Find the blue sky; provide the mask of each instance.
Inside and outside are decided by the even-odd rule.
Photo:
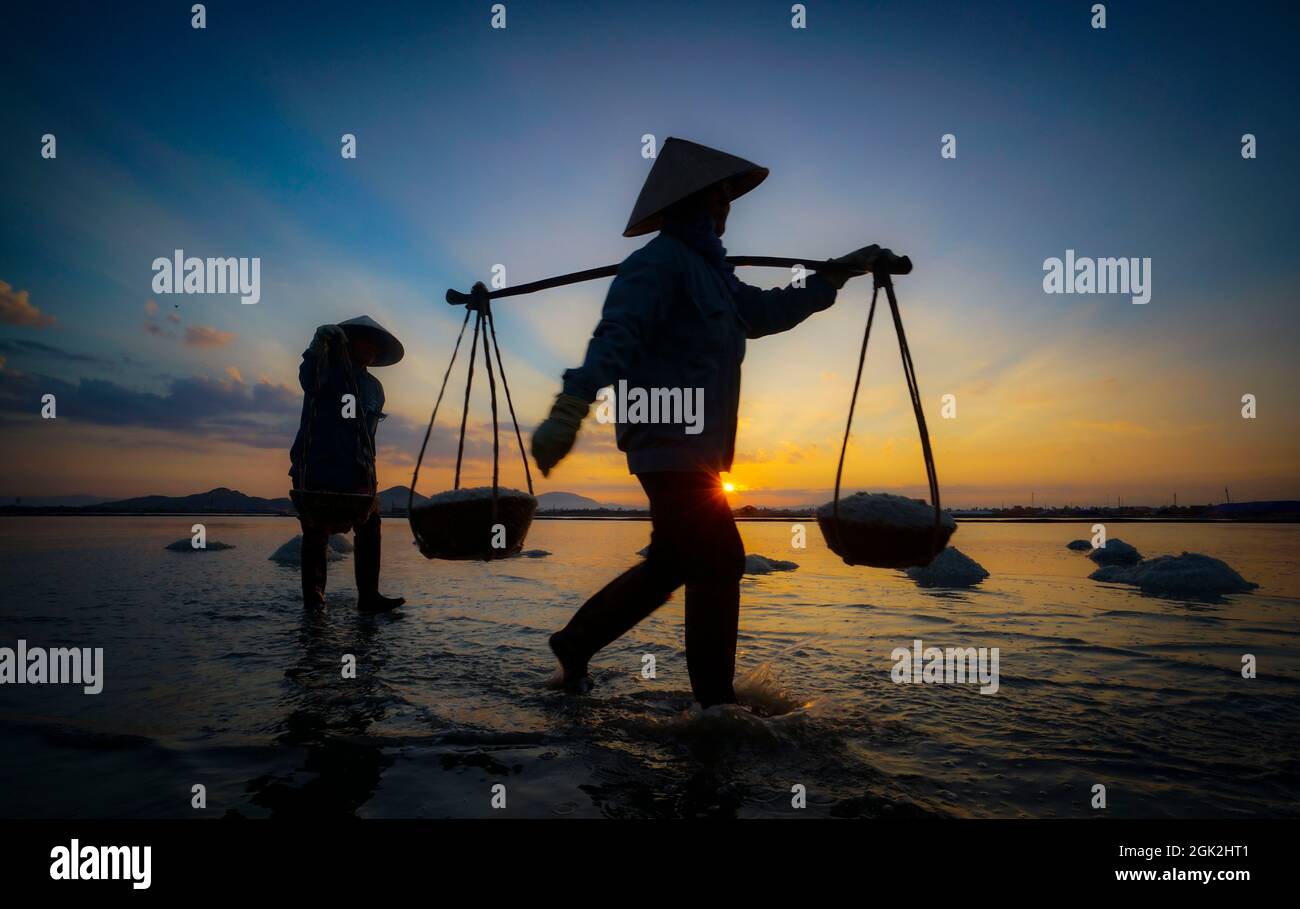
[[[956,502],[1027,499],[1032,486],[1064,501],[1119,495],[1162,501],[1173,486],[1193,501],[1232,481],[1255,497],[1299,496],[1296,430],[1297,73],[1294,11],[1263,4],[1107,3],[1108,28],[1090,29],[1090,3],[808,3],[808,29],[791,29],[789,3],[517,3],[507,3],[508,28],[490,29],[490,4],[207,4],[208,28],[192,30],[187,3],[15,5],[7,14],[7,75],[0,89],[9,129],[0,167],[9,216],[0,226],[0,280],[55,323],[0,322],[7,451],[28,494],[186,492],[219,484],[282,495],[298,357],[315,325],[369,312],[404,339],[408,359],[382,375],[390,397],[384,484],[403,482],[460,316],[440,301],[446,286],[465,288],[502,262],[512,283],[620,260],[642,242],[619,235],[647,168],[640,136],[685,136],[770,166],[768,182],[736,204],[725,241],[734,254],[834,256],[874,241],[912,255],[918,270],[898,284],[928,407],[945,391],[959,396],[959,419],[932,425],[944,480]],[[835,308],[789,334],[750,347],[736,476],[761,499],[804,501],[828,486],[869,288],[855,281]],[[541,419],[564,368],[580,361],[606,282],[501,303],[498,322],[522,422]],[[862,484],[912,489],[923,477],[889,334],[875,341],[851,473]],[[260,256],[263,300],[249,307],[228,296],[154,296],[149,263],[178,247],[198,256]],[[1042,261],[1073,247],[1080,255],[1151,257],[1153,302],[1042,294]],[[549,485],[612,500],[636,495],[605,427],[584,430],[577,457]],[[69,426],[33,423],[30,393],[47,386],[67,395]],[[1241,393],[1259,395],[1260,420],[1242,428]],[[1245,162],[1238,151],[1242,133],[1257,134],[1260,157]],[[339,136],[357,135],[358,159],[340,158]],[[942,134],[957,135],[957,160],[939,158]],[[39,157],[42,134],[57,135],[58,159]],[[746,280],[772,286],[787,276],[749,270]]]

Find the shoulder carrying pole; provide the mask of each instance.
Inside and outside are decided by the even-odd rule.
[[[488,300],[531,293],[576,283],[613,276],[618,272],[619,265],[609,265],[490,291],[487,295]],[[805,258],[750,256],[729,256],[726,261],[736,266],[791,268],[801,266],[812,272],[825,271],[847,271],[854,275],[867,274],[835,262]],[[912,265],[909,257],[894,255],[875,272],[894,275],[905,275],[911,273]],[[475,298],[474,294],[448,289],[445,296],[447,302],[452,305],[465,305]]]

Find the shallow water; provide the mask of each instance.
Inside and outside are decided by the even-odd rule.
[[[542,685],[552,668],[545,638],[648,541],[645,522],[536,521],[527,545],[553,554],[492,564],[427,562],[415,550],[403,519],[386,520],[384,592],[405,594],[409,604],[395,615],[365,619],[355,613],[351,558],[332,563],[327,614],[308,619],[300,606],[297,571],[266,560],[298,527],[288,518],[207,518],[208,538],[237,546],[222,552],[175,553],[163,546],[190,533],[191,517],[0,518],[0,645],[104,647],[104,693],[90,697],[74,686],[0,685],[0,814],[7,816],[617,816],[1300,816],[1299,526],[1116,524],[1110,530],[1149,556],[1191,550],[1221,558],[1260,588],[1213,603],[1167,600],[1086,579],[1094,564],[1064,543],[1090,534],[1088,525],[962,523],[952,542],[992,575],[973,591],[923,590],[898,572],[848,567],[826,549],[812,522],[806,550],[791,549],[790,524],[742,523],[747,551],[799,563],[800,569],[743,581],[738,692],[750,708],[693,709],[686,679],[679,597],[593,661],[597,689],[587,697],[564,696]],[[894,684],[891,651],[917,638],[928,646],[999,647],[1000,689],[985,695],[974,685]],[[191,786],[206,785],[207,810],[191,810]],[[1089,807],[1094,784],[1107,786],[1106,811]],[[1245,653],[1258,659],[1258,679],[1240,677]],[[790,808],[795,784],[807,787],[807,809]],[[491,786],[506,784],[506,808],[493,810]],[[357,657],[356,679],[340,677],[344,654]],[[640,675],[645,653],[656,657],[657,678]]]

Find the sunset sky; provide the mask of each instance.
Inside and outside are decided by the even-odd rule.
[[[298,359],[316,326],[367,312],[403,339],[407,359],[378,373],[387,391],[389,419],[380,428],[380,487],[406,483],[462,313],[441,301],[446,287],[467,288],[501,262],[512,284],[618,261],[645,242],[620,236],[647,170],[640,137],[686,137],[766,164],[772,176],[734,206],[724,242],[732,254],[828,258],[874,242],[911,255],[917,269],[896,283],[927,410],[945,504],[1149,502],[1202,502],[1300,497],[1297,134],[1296,24],[1191,4],[1110,3],[1106,30],[1090,28],[1090,3],[808,3],[808,29],[791,29],[789,3],[508,3],[507,29],[490,28],[490,2],[396,6],[320,2],[269,14],[257,4],[209,4],[207,29],[191,29],[189,3],[20,5],[8,18],[0,176],[8,215],[0,227],[0,495],[11,496],[184,494],[224,485],[267,497],[287,494],[288,448],[299,418]],[[831,310],[748,348],[734,482],[736,504],[801,504],[828,499],[871,286],[855,280]],[[546,413],[564,369],[580,362],[608,280],[502,301],[495,310],[512,391],[526,434]],[[877,319],[846,470],[849,489],[922,491],[925,475],[891,325]],[[261,257],[261,302],[242,306],[236,296],[154,295],[150,263],[180,247],[189,255]],[[1070,249],[1079,255],[1151,258],[1152,300],[1043,293],[1043,261]],[[587,422],[575,453],[537,487],[629,503],[644,501],[607,426]],[[446,408],[419,491],[449,487],[455,406]],[[489,477],[486,389],[479,382],[469,482]],[[768,287],[788,282],[788,273],[744,268],[741,279]],[[505,482],[523,486],[516,450],[507,447]],[[357,160],[339,156],[341,134],[357,135]],[[57,419],[38,418],[45,393],[57,395]],[[957,159],[939,157],[943,134],[957,136]],[[1242,159],[1242,134],[1257,136],[1258,158]],[[942,395],[956,395],[957,418],[940,419]],[[57,136],[57,159],[40,157],[45,133]],[[1242,419],[1242,395],[1256,396],[1258,418]]]

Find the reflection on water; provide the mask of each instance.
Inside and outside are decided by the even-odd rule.
[[[372,724],[382,722],[388,700],[381,683],[388,660],[387,649],[374,624],[348,612],[336,619],[325,613],[302,610],[297,641],[301,655],[286,672],[285,715],[279,722],[275,742],[304,749],[301,767],[290,774],[265,774],[247,784],[251,803],[270,811],[272,817],[349,816],[369,800],[378,786],[383,769],[393,762],[367,734]],[[344,676],[345,659],[339,654],[345,654],[365,669]]]
[[[105,647],[105,691],[93,698],[59,686],[0,686],[0,814],[30,816],[616,816],[790,816],[792,786],[807,787],[807,816],[1089,816],[1092,786],[1105,784],[1111,816],[1299,815],[1300,636],[1300,527],[1126,524],[1120,534],[1147,555],[1197,550],[1224,560],[1261,588],[1211,604],[1170,600],[1086,580],[1094,565],[1064,544],[1090,531],[1078,525],[963,524],[953,542],[992,573],[973,591],[921,589],[897,572],[846,567],[824,548],[812,525],[808,549],[792,551],[786,523],[742,523],[747,550],[800,563],[798,571],[745,579],[737,689],[746,708],[693,709],[685,672],[679,598],[593,662],[598,687],[588,698],[567,697],[542,687],[552,667],[544,641],[590,593],[635,559],[650,530],[641,522],[538,521],[527,544],[553,555],[492,564],[427,562],[413,549],[403,521],[386,521],[384,589],[409,599],[400,613],[374,619],[355,614],[350,560],[332,563],[326,614],[303,615],[295,570],[266,560],[297,528],[286,518],[209,518],[208,538],[237,546],[224,552],[177,554],[162,547],[188,533],[192,518],[0,518],[0,568],[5,579],[0,642]],[[999,647],[1001,679],[996,696],[966,685],[898,685],[890,680],[891,651],[919,637],[928,646]],[[507,808],[494,813],[489,800],[494,783],[507,785]],[[207,811],[189,808],[195,783],[207,787]],[[1258,660],[1259,678],[1241,679],[1242,655]],[[645,654],[655,656],[656,679],[641,676]],[[348,655],[355,658],[355,679],[343,674]]]

